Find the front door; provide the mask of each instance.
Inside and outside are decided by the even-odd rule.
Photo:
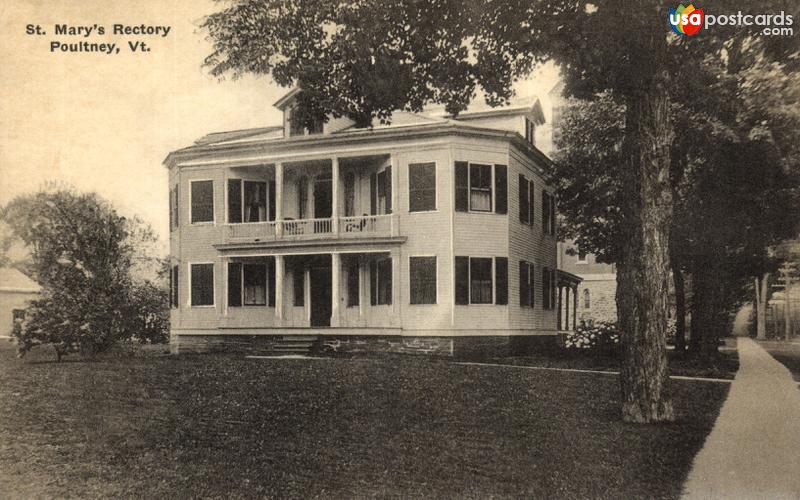
[[[330,264],[326,265],[316,265],[310,268],[310,283],[311,307],[310,322],[312,327],[329,327],[332,310],[331,293],[332,277]]]

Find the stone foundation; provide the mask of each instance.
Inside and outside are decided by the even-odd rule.
[[[522,356],[556,349],[564,342],[560,335],[512,336],[460,336],[456,337],[426,336],[394,336],[352,335],[330,336],[296,335],[173,335],[170,344],[172,354],[220,352],[253,355],[276,355],[293,353],[330,354],[409,354],[452,357],[463,359],[480,359],[496,357]]]

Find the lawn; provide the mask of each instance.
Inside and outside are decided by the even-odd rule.
[[[679,420],[673,424],[654,426],[625,425],[618,420],[617,378],[587,374],[462,365],[428,358],[390,357],[379,359],[262,360],[220,355],[111,357],[96,361],[50,362],[50,353],[19,360],[7,346],[0,353],[0,491],[26,497],[331,497],[395,497],[678,498],[692,460],[707,435],[729,388],[727,384],[681,381],[672,383]]]
[[[574,349],[576,350],[561,350],[523,357],[501,358],[490,359],[492,363],[554,368],[559,368],[604,371],[619,371],[622,358],[618,355],[607,355],[597,354],[590,350]],[[668,350],[668,366],[670,375],[733,380],[739,367],[738,354],[736,350],[729,348],[722,348],[715,359],[709,360],[700,359],[687,353],[680,353],[673,350]]]
[[[792,342],[778,341],[770,340],[772,341],[759,341],[759,344],[773,356],[778,361],[784,365],[792,374],[795,380],[800,382],[800,342],[796,341]]]

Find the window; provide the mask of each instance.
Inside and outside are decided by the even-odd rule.
[[[267,220],[267,182],[244,181],[244,222],[259,222]]]
[[[26,313],[25,309],[13,309],[12,312],[12,320],[14,323],[24,321],[26,314]]]
[[[178,201],[179,191],[177,184],[175,187],[170,190],[170,229],[174,231],[179,227],[179,205]]]
[[[583,251],[579,251],[578,254],[576,262],[578,264],[587,264],[587,253]]]
[[[371,305],[390,305],[392,302],[392,262],[391,258],[384,258],[370,261],[370,285]]]
[[[519,204],[520,210],[519,217],[521,223],[532,225],[534,220],[534,184],[532,180],[528,180],[524,175],[520,174],[518,179],[519,191]]]
[[[392,203],[391,166],[387,166],[382,172],[373,173],[370,177],[370,215],[392,214]]]
[[[347,292],[347,307],[356,307],[360,305],[360,292],[359,269],[359,265],[358,258],[354,256],[350,256],[346,262],[347,282],[346,280]]]
[[[436,304],[437,300],[437,262],[436,257],[409,257],[409,264],[410,292],[410,304]]]
[[[315,118],[312,123],[311,127],[307,129],[309,135],[319,134],[323,133],[324,124],[324,120],[319,118]]]
[[[493,301],[492,288],[492,258],[470,258],[470,304],[491,304]]]
[[[494,212],[500,214],[507,214],[507,165],[492,165],[472,164],[460,161],[455,163],[455,211],[460,212]],[[494,172],[494,186],[492,184],[493,170]],[[492,199],[494,195],[495,202],[493,207]]]
[[[177,266],[172,266],[170,273],[170,303],[172,308],[179,308],[179,266],[175,265]]]
[[[267,305],[267,279],[266,266],[263,264],[242,264],[243,300],[243,305],[247,306],[252,305],[256,305],[263,306]]]
[[[409,211],[412,212],[436,210],[436,163],[425,163],[423,164],[411,164],[408,166],[409,180]]]
[[[487,165],[470,164],[470,210],[475,211],[488,212],[492,211],[492,189],[491,166]]]
[[[543,225],[543,230],[544,234],[555,235],[555,198],[550,194],[543,190],[542,193],[542,203]]]
[[[588,289],[584,289],[583,294],[583,308],[585,309],[589,309],[591,304],[590,299],[590,292]]]
[[[351,217],[355,215],[355,195],[356,183],[355,174],[352,172],[347,172],[344,179],[344,185],[345,217]]]
[[[555,278],[555,271],[547,268],[542,268],[542,285],[543,307],[546,310],[555,309],[555,291],[556,287]]]
[[[305,300],[305,271],[303,265],[298,262],[294,267],[292,272],[293,284],[293,305],[297,307],[304,306]]]
[[[519,280],[520,290],[520,307],[533,307],[535,303],[534,299],[535,295],[534,290],[535,283],[534,264],[524,261],[520,261],[520,276]]]
[[[303,176],[298,179],[297,183],[298,215],[298,219],[305,219],[307,215],[308,197],[308,185],[307,178]]]
[[[209,180],[205,181],[195,181],[191,182],[191,223],[213,222],[214,218],[213,193],[213,181]]]
[[[525,117],[525,137],[528,142],[535,145],[535,124],[529,119]]]
[[[191,306],[214,306],[214,264],[192,264],[190,268],[191,270],[190,277],[191,287]]]
[[[288,112],[289,128],[290,126],[289,135],[290,137],[304,135],[305,133],[305,128],[303,124],[300,120],[295,118],[295,108],[289,108]]]

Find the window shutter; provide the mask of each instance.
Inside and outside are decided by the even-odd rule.
[[[465,305],[469,304],[469,257],[457,256],[455,259],[455,303],[458,305]]]
[[[556,230],[556,217],[555,219],[556,211],[556,206],[555,197],[549,194],[550,216],[550,234],[555,236]]]
[[[370,215],[377,215],[377,174],[373,173],[370,177]]]
[[[386,271],[385,276],[382,277],[385,283],[387,283],[386,294],[387,299],[386,304],[392,304],[393,296],[393,271],[394,259],[389,258],[385,260],[386,264]]]
[[[171,302],[173,307],[178,308],[179,306],[179,289],[180,285],[179,278],[179,266],[172,266],[172,271],[170,275],[171,279]]]
[[[528,224],[533,225],[535,221],[535,185],[532,180],[528,182],[528,197],[529,201],[528,206],[529,213],[528,214]]]
[[[386,204],[386,214],[392,214],[392,169],[389,165],[385,170],[385,182]]]
[[[508,200],[507,177],[507,167],[504,165],[494,165],[495,173],[495,212],[499,214],[506,214],[508,210]]]
[[[520,173],[518,177],[519,195],[519,219],[521,223],[527,223],[529,215],[529,184],[526,178]]]
[[[542,287],[543,305],[543,309],[548,310],[551,308],[550,301],[551,297],[550,286],[550,274],[548,268],[542,268]]]
[[[530,305],[529,290],[530,292],[529,283],[529,272],[528,263],[524,261],[519,261],[519,283],[520,305],[522,307],[526,307]]]
[[[242,292],[241,288],[242,282],[242,263],[228,263],[228,307],[240,307],[242,304]]]
[[[275,277],[276,269],[276,263],[274,257],[267,257],[267,275],[268,299],[267,304],[271,307],[275,307],[275,297],[276,281]]]
[[[495,292],[496,300],[495,304],[502,305],[508,305],[508,259],[504,257],[495,257],[495,272],[496,288]]]
[[[533,263],[527,263],[529,280],[528,283],[528,294],[527,292],[528,300],[528,305],[533,308],[535,304],[535,269]]]
[[[242,223],[242,196],[241,179],[228,179],[228,223]]]
[[[468,168],[468,162],[455,162],[455,210],[461,212],[467,212],[468,210],[469,189]]]
[[[550,230],[550,217],[551,209],[550,211],[551,204],[551,200],[549,195],[543,188],[542,192],[543,204],[543,226],[545,233],[549,234]]]
[[[175,186],[175,195],[174,200],[175,206],[174,213],[175,220],[175,224],[176,230],[179,226],[179,219],[180,221],[179,214],[179,190],[180,192],[179,186]]]
[[[276,217],[276,185],[275,181],[270,181],[268,185],[268,221],[275,221]]]
[[[372,306],[377,305],[377,261],[371,260],[369,264],[370,278],[370,303]]]

